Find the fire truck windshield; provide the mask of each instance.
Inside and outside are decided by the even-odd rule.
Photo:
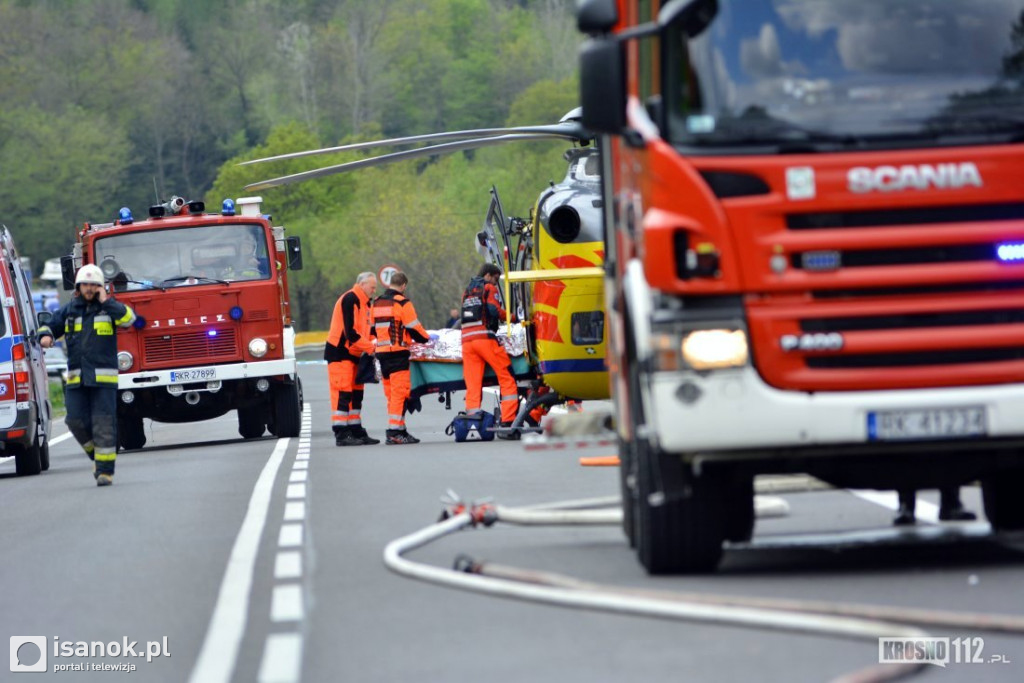
[[[129,290],[156,287],[203,285],[220,282],[259,280],[270,278],[270,272],[266,236],[260,225],[210,225],[206,226],[160,229],[118,234],[98,238],[95,243],[95,261],[114,282],[116,287],[120,279],[123,289]]]
[[[714,17],[706,27],[688,27],[697,34],[688,36],[681,26],[671,26],[663,36],[663,103],[669,138],[678,145],[701,148],[701,153],[747,153],[760,146],[769,154],[788,144],[818,149],[953,145],[1020,141],[1024,131],[1024,0],[718,0]]]

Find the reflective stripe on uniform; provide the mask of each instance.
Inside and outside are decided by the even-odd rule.
[[[83,323],[83,318],[79,316],[74,319],[73,324],[73,332],[81,332]]]
[[[517,400],[518,399],[518,395],[502,395],[500,398],[501,401]]]
[[[116,460],[116,450],[112,452],[107,451],[103,451],[97,450],[94,455],[95,461],[100,462],[112,462]]]
[[[81,379],[81,369],[69,369],[67,373],[67,384],[76,384],[80,383]]]
[[[126,311],[124,315],[114,321],[117,326],[124,327],[130,326],[135,320],[136,316],[133,310],[130,306],[125,305]]]
[[[102,368],[94,368],[96,382],[107,383],[112,383],[116,384],[118,380],[118,369]]]
[[[332,423],[340,422],[343,423],[347,423],[349,416],[348,412],[344,411],[334,411],[332,415]]]
[[[107,336],[114,334],[113,322],[109,315],[96,315],[93,319],[93,327],[98,335]]]
[[[418,319],[414,319],[414,320],[406,324],[405,325],[406,328],[414,327],[420,325],[420,321]]]

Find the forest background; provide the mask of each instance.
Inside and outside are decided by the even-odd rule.
[[[0,221],[11,229],[22,255],[31,257],[37,276],[45,260],[67,254],[83,222],[110,222],[123,205],[144,216],[149,205],[174,195],[203,200],[215,211],[224,198],[246,196],[246,183],[357,158],[354,153],[239,167],[239,161],[350,142],[460,129],[554,123],[577,104],[576,55],[581,38],[576,31],[569,0],[0,0]],[[497,186],[507,215],[528,216],[541,190],[564,175],[566,142],[512,145],[395,164],[262,191],[263,209],[303,241],[304,268],[290,279],[297,329],[326,329],[336,297],[351,286],[357,273],[393,262],[411,275],[410,295],[427,326],[440,327],[481,261],[472,244],[486,213],[491,185]]]

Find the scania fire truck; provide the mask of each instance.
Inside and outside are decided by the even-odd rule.
[[[607,236],[606,279],[610,366],[620,434],[625,530],[648,572],[705,571],[718,566],[724,542],[750,539],[754,524],[752,477],[761,473],[807,472],[838,487],[893,489],[981,483],[986,516],[996,531],[1024,529],[1024,157],[1024,1],[942,0],[581,0],[577,23],[590,37],[581,50],[583,125],[601,136]]]
[[[123,207],[114,223],[84,225],[72,254],[61,259],[64,289],[73,289],[75,271],[85,263],[98,264],[114,296],[134,309],[137,316],[132,329],[118,331],[118,435],[121,448],[136,449],[146,444],[143,418],[170,423],[185,423],[217,417],[237,409],[239,434],[246,439],[261,437],[265,431],[280,437],[299,435],[303,397],[296,364],[287,277],[288,271],[301,268],[301,247],[298,236],[285,237],[284,228],[272,226],[270,216],[261,213],[261,197],[224,200],[220,214],[206,213],[204,203],[176,198],[149,208],[149,219],[136,221],[130,209]]]

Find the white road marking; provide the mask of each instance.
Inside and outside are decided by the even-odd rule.
[[[300,679],[303,644],[302,636],[295,633],[283,633],[268,635],[258,675],[258,683],[297,683]]]
[[[895,491],[851,490],[852,494],[862,499],[895,511],[899,509],[898,495]],[[919,499],[915,503],[915,515],[919,521],[935,524],[939,524],[938,513],[938,505]]]
[[[283,551],[278,553],[275,559],[275,568],[274,573],[275,579],[294,579],[301,578],[302,574],[302,564],[300,551]]]
[[[308,470],[309,462],[308,460],[296,460],[293,465],[293,470]]]
[[[297,453],[296,458],[298,460],[308,460],[309,458],[309,453],[307,452],[301,452],[301,451]]]
[[[284,516],[284,521],[301,521],[305,519],[305,503],[302,501],[296,501],[294,502],[287,502],[285,507]]]
[[[49,446],[54,446],[68,439],[72,438],[72,434],[70,432],[66,432],[56,437],[52,437],[49,442]],[[10,461],[14,461],[15,457],[13,456],[8,456],[4,457],[0,457],[0,465]]]
[[[272,596],[271,613],[271,620],[275,622],[296,621],[302,620],[304,613],[301,584],[285,584],[274,587]]]
[[[303,539],[303,526],[300,524],[283,524],[280,531],[278,543],[279,547],[297,547],[302,545]]]
[[[306,482],[308,477],[308,469],[302,468],[296,468],[289,474],[289,482]]]
[[[301,499],[306,497],[306,490],[307,488],[305,483],[288,484],[286,495],[286,499]]]
[[[248,617],[249,601],[256,558],[269,507],[274,482],[289,442],[288,437],[278,440],[254,487],[247,511],[231,552],[212,617],[199,656],[190,676],[191,683],[218,683],[231,681]]]

